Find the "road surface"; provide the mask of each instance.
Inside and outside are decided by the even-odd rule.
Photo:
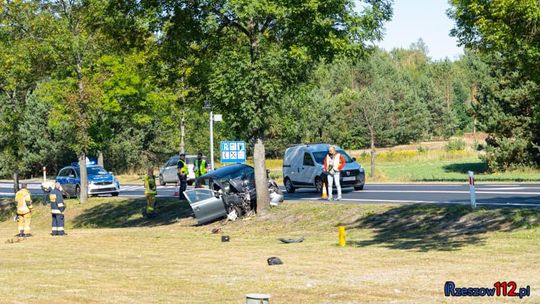
[[[463,204],[469,204],[469,184],[366,184],[365,189],[361,191],[355,191],[351,188],[343,190],[343,203],[364,203],[368,202],[387,203],[430,203]],[[477,205],[540,207],[540,184],[477,184],[476,189]],[[293,194],[285,194],[285,198],[289,200],[319,200],[321,196],[311,190],[300,190]],[[144,187],[140,185],[123,185],[119,196],[126,197],[142,197],[144,193]],[[173,197],[175,193],[175,186],[158,186],[158,197]],[[13,196],[12,184],[3,182],[0,185],[0,196]],[[33,194],[41,194],[40,185],[32,183],[28,185]]]

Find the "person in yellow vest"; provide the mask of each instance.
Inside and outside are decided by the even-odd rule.
[[[31,228],[31,216],[33,207],[32,204],[31,194],[27,188],[27,184],[22,183],[20,190],[16,193],[15,200],[17,204],[17,221],[19,234],[17,235],[20,237],[28,237],[32,236],[30,232]]]
[[[206,174],[207,172],[207,164],[206,160],[202,158],[202,153],[198,153],[197,158],[194,162],[193,170],[196,178],[195,187],[201,187],[201,182],[197,179],[201,176]]]
[[[186,200],[184,193],[184,192],[187,188],[188,167],[187,166],[185,159],[185,153],[181,153],[177,164],[179,184],[179,196],[180,200]]]
[[[150,218],[155,216],[155,198],[157,194],[157,190],[155,178],[153,168],[149,168],[147,171],[147,174],[143,177],[145,189],[145,195],[147,199],[146,215],[149,219]]]

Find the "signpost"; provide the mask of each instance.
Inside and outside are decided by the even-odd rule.
[[[221,159],[221,163],[242,163],[246,161],[246,143],[243,141],[222,141],[220,151]]]

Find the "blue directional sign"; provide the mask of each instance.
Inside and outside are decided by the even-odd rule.
[[[221,163],[242,163],[246,161],[246,143],[242,141],[222,141],[221,144],[220,155],[221,153]]]

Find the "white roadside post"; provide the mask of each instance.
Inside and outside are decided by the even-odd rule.
[[[468,171],[469,180],[470,196],[470,204],[472,209],[474,209],[476,208],[476,204],[475,185],[474,172],[472,171]]]
[[[214,145],[213,126],[214,121],[219,122],[223,120],[221,114],[213,114],[213,112],[211,109],[209,117],[210,123],[210,169],[211,171],[215,169],[214,162],[214,153],[213,149]]]
[[[43,169],[43,180],[45,183],[46,179],[46,166],[44,166]]]

